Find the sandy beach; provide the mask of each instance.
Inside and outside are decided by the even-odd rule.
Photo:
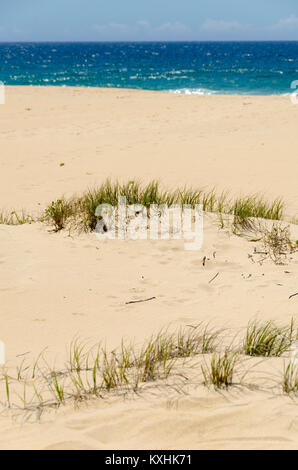
[[[0,141],[1,150],[0,197],[2,207],[35,209],[64,194],[72,195],[98,183],[108,177],[129,180],[135,178],[146,180],[159,178],[162,183],[173,188],[188,185],[215,187],[237,193],[263,192],[268,198],[285,197],[291,215],[297,215],[297,185],[296,176],[298,168],[296,134],[298,115],[298,107],[291,103],[290,97],[270,96],[209,96],[183,95],[146,91],[85,88],[51,87],[6,87],[6,105],[0,107],[1,126]]]
[[[241,344],[248,322],[255,318],[262,322],[270,320],[285,325],[298,318],[298,296],[290,297],[298,291],[298,252],[291,253],[281,265],[257,254],[263,250],[260,239],[238,236],[227,227],[220,229],[216,214],[204,214],[204,242],[201,251],[185,251],[182,240],[99,241],[93,233],[53,232],[49,226],[40,222],[15,226],[0,224],[0,262],[1,340],[5,342],[8,373],[24,359],[32,364],[40,352],[46,348],[47,360],[60,369],[67,359],[67,347],[76,336],[93,344],[101,341],[110,350],[119,346],[122,339],[139,345],[163,328],[176,329],[204,322],[222,330],[223,344]],[[289,222],[298,215],[298,172],[297,143],[298,107],[292,104],[289,97],[259,96],[192,96],[145,91],[60,87],[6,87],[6,104],[0,106],[0,208],[4,210],[25,210],[37,215],[52,201],[64,195],[69,197],[101,183],[107,178],[121,181],[158,179],[161,185],[174,190],[185,185],[229,191],[232,196],[263,193],[268,200],[282,196],[286,205],[285,217]],[[31,414],[30,418],[20,410],[6,410],[1,414],[0,449],[234,449],[297,449],[298,437],[297,399],[282,392],[281,384],[284,367],[290,356],[286,353],[283,357],[242,357],[235,386],[219,392],[202,384],[201,364],[210,356],[191,358],[186,365],[188,381],[172,375],[170,383],[144,384],[139,393],[113,393],[105,399],[93,399],[75,406],[71,403],[54,410]],[[298,225],[290,224],[292,240],[298,240]],[[5,382],[0,384],[0,402],[5,403]],[[131,304],[126,302],[148,298],[153,301]]]

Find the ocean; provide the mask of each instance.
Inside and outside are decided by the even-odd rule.
[[[110,87],[164,91],[191,94],[237,94],[278,95],[291,93],[291,83],[298,79],[298,42],[209,42],[147,43],[0,43],[0,81],[7,85],[32,85]]]

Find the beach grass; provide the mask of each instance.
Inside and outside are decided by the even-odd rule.
[[[297,394],[298,392],[298,364],[293,364],[295,363],[291,362],[285,367],[283,377],[283,391],[288,394]]]
[[[274,220],[281,220],[284,213],[284,202],[278,198],[271,202],[265,200],[262,195],[250,195],[233,199],[229,198],[228,192],[217,193],[215,188],[209,190],[189,188],[185,187],[181,189],[170,190],[162,189],[158,181],[154,180],[144,185],[140,182],[133,180],[125,183],[113,182],[108,179],[98,187],[91,188],[81,195],[69,199],[61,198],[51,203],[45,210],[44,219],[52,223],[57,231],[62,230],[66,226],[68,221],[75,219],[78,225],[86,231],[94,231],[99,218],[96,212],[98,206],[106,204],[115,208],[118,204],[120,198],[126,197],[126,205],[140,205],[148,209],[153,205],[170,207],[174,205],[182,206],[187,205],[193,208],[197,205],[202,205],[203,211],[207,212],[230,215],[234,217],[234,223],[243,227],[248,225],[252,219],[259,218]]]
[[[251,196],[237,198],[232,204],[230,211],[230,213],[240,220],[245,220],[249,218],[260,218],[274,220],[278,220],[282,219],[284,206],[282,199],[278,198],[269,203],[265,200],[263,196],[257,195],[253,195]]]
[[[52,368],[44,358],[44,352],[39,355],[32,367],[28,366],[23,359],[14,376],[4,370],[0,382],[4,382],[6,394],[6,407],[20,409],[20,405],[12,401],[14,397],[22,401],[22,408],[26,411],[40,411],[47,408],[58,407],[70,401],[75,402],[81,401],[94,397],[102,397],[115,391],[120,392],[127,391],[137,392],[143,384],[164,380],[175,374],[174,370],[177,361],[215,350],[218,336],[220,332],[209,329],[208,325],[199,324],[199,325],[187,328],[181,328],[177,331],[172,333],[161,331],[153,336],[140,347],[131,344],[126,346],[122,340],[120,348],[110,351],[98,344],[90,348],[86,343],[76,338],[70,345],[67,362],[64,369]],[[22,397],[19,392],[14,392],[16,384],[23,386]]]
[[[121,396],[130,393],[140,393],[147,384],[150,388],[164,384],[176,387],[179,380],[188,382],[188,366],[194,374],[198,367],[202,374],[202,385],[212,386],[216,389],[227,389],[235,383],[235,371],[240,361],[243,349],[229,347],[222,350],[219,338],[224,336],[224,330],[211,330],[208,325],[202,323],[195,326],[184,327],[174,332],[163,330],[152,336],[139,347],[134,344],[125,345],[123,339],[119,348],[109,351],[100,343],[90,347],[87,343],[76,338],[69,346],[68,359],[63,368],[51,367],[46,360],[43,351],[32,366],[28,366],[23,358],[14,375],[11,369],[3,369],[0,375],[1,402],[5,409],[34,413],[39,417],[45,409],[57,408],[68,403],[77,403],[96,398],[104,399],[111,395]],[[255,322],[248,325],[249,334],[243,342],[247,346],[247,338],[253,338],[248,347],[248,354],[254,356],[279,356],[289,350],[290,343],[298,337],[292,321],[290,327],[278,330],[278,334],[286,335],[286,342],[276,338],[277,331],[270,321],[264,326],[258,326],[257,331]],[[286,393],[297,393],[297,366],[291,363],[285,368],[281,382],[282,390]],[[202,365],[191,362],[194,357],[201,357]]]
[[[66,200],[65,198],[62,198],[52,202],[45,210],[44,216],[43,216],[42,220],[51,222],[54,226],[54,230],[57,231],[64,229],[69,218],[75,214],[75,206],[74,201],[70,200]]]
[[[233,384],[233,381],[235,369],[239,357],[239,353],[236,351],[231,351],[227,350],[222,354],[214,353],[212,356],[209,367],[207,366],[201,366],[202,373],[204,378],[204,384],[207,386],[211,384],[216,388],[227,388]]]
[[[192,208],[201,204],[204,212],[216,213],[220,214],[221,226],[224,227],[223,214],[233,216],[234,222],[234,227],[249,228],[254,219],[283,220],[285,205],[280,197],[270,202],[265,200],[264,196],[257,194],[231,198],[226,190],[218,194],[216,188],[208,189],[187,187],[172,189],[164,189],[157,180],[153,180],[148,183],[144,184],[137,180],[132,180],[122,183],[108,179],[97,187],[90,188],[81,195],[68,198],[64,197],[52,201],[44,210],[39,218],[33,217],[24,211],[19,212],[13,211],[9,212],[5,211],[0,212],[0,224],[17,225],[39,221],[50,223],[57,232],[66,228],[69,223],[85,231],[94,231],[99,219],[96,209],[100,206],[105,204],[116,208],[121,197],[126,199],[126,205],[139,205],[144,207],[149,211],[150,206],[169,207],[187,205]]]
[[[261,324],[254,320],[255,321],[250,322],[247,328],[246,335],[243,345],[243,350],[246,355],[251,356],[259,356],[268,357],[272,356],[279,357],[284,353],[288,351],[293,343],[296,339],[298,333],[295,327],[293,318],[290,325],[285,327],[278,327],[271,321]]]
[[[16,211],[12,210],[14,211],[0,211],[0,224],[7,225],[21,225],[30,223],[34,222],[34,218],[28,214],[25,210],[20,211]]]

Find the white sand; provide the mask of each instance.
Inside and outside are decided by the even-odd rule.
[[[0,106],[0,145],[1,153],[0,194],[1,206],[12,207],[38,208],[38,203],[44,204],[64,193],[72,194],[109,177],[126,180],[137,177],[147,180],[160,177],[161,182],[174,188],[183,184],[214,187],[239,192],[261,191],[270,197],[283,196],[288,201],[290,214],[297,214],[298,207],[297,188],[298,159],[297,138],[298,107],[292,104],[289,97],[201,96],[192,96],[153,92],[101,89],[45,87],[7,87],[7,104]]]
[[[287,98],[269,97],[203,97],[117,90],[14,87],[8,89],[6,106],[0,106],[1,125],[0,138],[0,193],[1,207],[39,210],[48,202],[64,194],[70,195],[102,181],[108,176],[125,180],[138,176],[146,181],[158,177],[164,185],[174,188],[184,184],[231,189],[232,193],[262,191],[269,197],[283,196],[287,202],[289,215],[296,216],[298,207],[296,132],[298,121],[298,109]],[[162,327],[178,327],[209,320],[216,328],[227,327],[227,338],[242,338],[248,321],[255,317],[287,324],[298,313],[298,297],[288,298],[297,291],[298,255],[294,255],[287,266],[277,266],[270,259],[259,265],[248,257],[260,243],[248,241],[218,228],[215,216],[205,215],[204,247],[198,252],[185,252],[182,241],[119,241],[99,242],[94,234],[52,233],[46,225],[36,224],[14,227],[0,225],[0,265],[1,338],[6,344],[9,369],[19,362],[18,355],[25,353],[29,363],[48,345],[48,359],[58,365],[66,360],[66,347],[76,334],[93,342],[104,340],[110,349],[118,346],[122,338],[140,343]],[[1,417],[0,448],[161,448],[262,448],[297,448],[298,438],[297,402],[281,394],[281,381],[285,358],[270,358],[263,361],[243,359],[243,371],[257,364],[244,380],[245,385],[234,387],[228,392],[219,393],[202,386],[199,357],[191,363],[189,384],[182,387],[185,394],[163,386],[145,388],[140,396],[121,397],[95,401],[76,410],[71,406],[44,414],[40,422],[23,424],[20,415],[16,422],[6,415]],[[157,298],[145,303],[126,305],[127,301],[153,297]],[[4,383],[0,387],[0,401],[4,401]],[[298,229],[292,225],[292,236],[298,238]],[[207,256],[206,266],[201,265],[203,256]],[[219,276],[209,285],[210,280],[217,272]]]

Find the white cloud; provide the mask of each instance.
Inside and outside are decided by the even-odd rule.
[[[143,27],[150,27],[150,23],[146,20],[139,20],[138,22],[137,20],[137,25]]]
[[[186,25],[179,22],[168,22],[160,25],[154,26],[147,20],[140,20],[132,25],[116,23],[100,24],[95,24],[91,28],[102,36],[115,36],[116,34],[125,37],[130,36],[134,37],[134,36],[138,37],[140,33],[144,34],[146,38],[166,38],[168,34],[171,37],[174,33],[178,36],[189,32],[190,30]]]
[[[180,32],[185,32],[189,31],[189,29],[186,25],[179,22],[172,22],[174,23],[169,22],[161,25],[156,28],[157,31],[161,31]]]
[[[246,31],[250,29],[250,26],[245,24],[240,23],[237,21],[227,21],[221,20],[207,19],[203,24],[200,29],[205,32],[216,33],[231,33],[243,31]]]
[[[278,23],[269,27],[270,30],[293,30],[297,29],[298,31],[298,17],[292,14],[288,18],[280,19]]]

